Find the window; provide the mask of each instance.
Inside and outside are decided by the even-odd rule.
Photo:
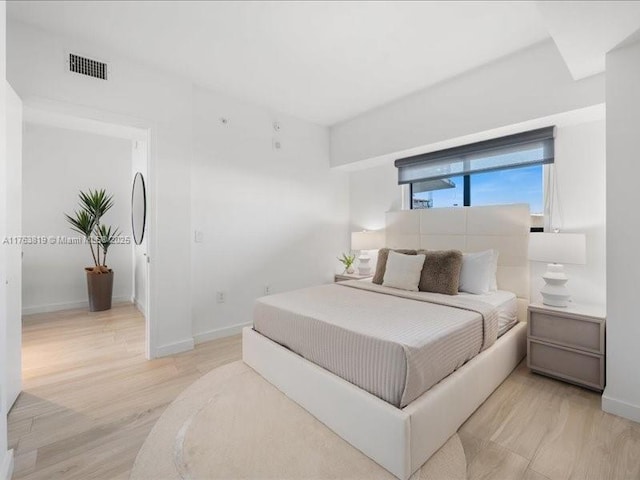
[[[410,185],[411,208],[430,208],[464,206],[475,206],[518,203],[529,203],[533,218],[542,219],[544,199],[543,174],[545,164],[554,163],[554,127],[545,128],[407,158],[396,160],[395,164],[398,169],[398,183]]]
[[[543,165],[531,166],[476,174],[470,176],[471,187],[470,198],[470,204],[477,206],[516,203],[529,203],[531,214],[543,214]]]
[[[447,184],[443,183],[436,188],[432,185],[427,185],[423,182],[411,183],[411,209],[465,206],[477,206],[519,203],[529,203],[532,215],[542,215],[544,198],[543,185],[543,165],[527,166],[462,176],[450,177]]]

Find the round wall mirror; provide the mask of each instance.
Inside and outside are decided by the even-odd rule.
[[[131,201],[131,215],[133,239],[136,245],[140,245],[142,242],[144,237],[146,222],[146,191],[144,178],[141,172],[136,172],[133,182]]]

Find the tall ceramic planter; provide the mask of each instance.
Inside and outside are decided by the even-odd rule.
[[[111,309],[114,273],[111,269],[106,273],[94,273],[88,269],[84,269],[86,270],[89,305],[89,310],[92,312],[102,311]]]

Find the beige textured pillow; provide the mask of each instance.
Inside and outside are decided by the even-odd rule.
[[[459,286],[463,255],[460,251],[454,250],[438,251],[418,250],[417,254],[424,254],[426,258],[423,267],[419,284],[419,290],[427,292],[440,293],[450,295],[457,295]]]
[[[388,248],[383,248],[378,251],[378,255],[377,259],[376,270],[371,283],[382,285],[386,268],[387,261],[390,250],[391,251],[408,255],[417,255],[417,250],[401,249],[392,250]]]

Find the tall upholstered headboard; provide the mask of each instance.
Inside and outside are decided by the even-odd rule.
[[[526,321],[526,309],[529,302],[529,273],[528,246],[530,230],[530,213],[528,204],[515,204],[494,206],[421,209],[386,212],[386,246],[391,248],[426,249],[434,250],[455,249],[465,252],[475,252],[493,248],[499,252],[497,279],[499,289],[511,291],[517,295],[519,303],[519,321]]]

